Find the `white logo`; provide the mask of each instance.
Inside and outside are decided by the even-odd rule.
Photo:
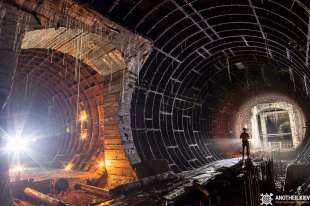
[[[265,206],[269,205],[273,205],[272,204],[273,197],[272,199],[273,194],[272,193],[268,194],[267,193],[265,194],[261,194],[261,205],[267,205]]]

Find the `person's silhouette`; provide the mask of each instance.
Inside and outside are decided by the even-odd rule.
[[[243,127],[243,131],[240,136],[240,139],[242,139],[242,157],[244,160],[244,152],[246,147],[247,157],[248,159],[250,155],[250,146],[249,142],[250,136],[246,131],[248,129],[244,128]]]

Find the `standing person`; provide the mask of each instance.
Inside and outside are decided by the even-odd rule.
[[[240,136],[240,139],[242,139],[242,157],[244,160],[244,152],[246,147],[247,154],[247,158],[249,159],[250,153],[250,146],[249,142],[250,136],[247,132],[246,130],[248,129],[244,128],[243,127],[243,131]]]

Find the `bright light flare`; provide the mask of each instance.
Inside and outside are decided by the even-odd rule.
[[[25,168],[23,167],[25,166],[19,164],[10,169],[12,173],[13,172],[18,173],[23,172]]]
[[[19,153],[25,151],[27,148],[27,144],[26,140],[19,138],[10,138],[8,141],[7,145],[6,146],[6,150],[11,153]]]

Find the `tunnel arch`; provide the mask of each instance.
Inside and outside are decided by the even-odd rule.
[[[52,56],[54,51],[58,51],[73,56],[78,61],[83,62],[104,76],[108,75],[112,73],[126,69],[127,65],[125,64],[122,52],[119,47],[110,38],[108,34],[99,34],[85,30],[82,28],[76,28],[64,27],[54,28],[38,29],[27,31],[24,36],[22,43],[22,48],[25,49],[39,48],[44,49],[48,49]],[[65,61],[65,57],[64,55],[63,61]]]
[[[309,50],[303,46],[308,44],[308,9],[309,5],[302,0],[281,2],[277,0],[261,1],[256,0],[222,1],[183,0],[179,1],[174,0],[153,2],[147,0],[119,2],[106,2],[102,4],[85,0],[82,9],[88,8],[84,4],[95,10],[153,41],[152,50],[144,64],[131,62],[130,54],[127,40],[122,49],[124,59],[130,68],[126,71],[122,94],[119,98],[120,110],[118,114],[120,118],[119,129],[122,135],[122,143],[132,164],[151,159],[168,159],[170,168],[177,172],[195,168],[207,163],[215,161],[225,156],[213,142],[216,136],[216,124],[220,129],[226,127],[227,117],[222,116],[223,108],[233,104],[226,101],[225,96],[238,87],[258,91],[257,87],[262,84],[265,91],[271,88],[280,93],[287,91],[290,97],[296,95],[291,93],[301,93],[302,105],[308,105],[306,102],[309,95]],[[89,31],[100,32],[100,26],[82,20],[82,27]],[[53,23],[64,27],[64,21],[55,19]],[[254,74],[263,78],[257,79],[250,76]],[[74,12],[68,12],[69,17],[74,17]],[[107,30],[118,33],[114,27]],[[239,68],[242,63],[244,68]]]
[[[238,116],[238,105],[242,104],[242,100],[246,102],[258,98],[260,92],[268,100],[268,89],[273,88],[276,94],[286,94],[284,95],[273,95],[271,99],[276,99],[290,102],[298,107],[308,108],[308,96],[305,94],[303,82],[299,81],[294,87],[287,70],[282,75],[281,73],[283,66],[267,61],[262,65],[258,65],[254,66],[254,63],[242,61],[246,68],[250,68],[249,73],[255,76],[251,78],[245,77],[241,78],[246,72],[235,68],[231,73],[231,79],[230,81],[225,70],[220,71],[214,75],[206,87],[192,86],[196,83],[192,74],[191,79],[182,82],[172,77],[172,81],[166,82],[166,90],[162,90],[154,85],[148,84],[148,82],[159,81],[153,76],[146,76],[144,82],[142,79],[140,84],[133,93],[131,108],[131,119],[134,141],[139,155],[142,161],[164,159],[169,160],[169,166],[175,171],[189,170],[195,168],[222,158],[231,156],[228,151],[231,150],[239,154],[240,144],[236,138],[233,143],[231,138],[240,132],[239,124],[238,130],[234,129],[234,134],[229,134],[230,126],[234,122],[233,117]],[[260,74],[262,66],[268,69],[263,76]],[[198,88],[203,89],[200,94],[194,94]],[[237,96],[240,97],[245,96],[245,98],[230,101]],[[176,95],[178,89],[182,89],[180,93],[185,95]],[[306,115],[304,119],[308,126],[308,115]],[[231,145],[222,146],[226,140]],[[298,151],[302,150],[305,144],[296,150]],[[299,111],[304,114],[308,114],[308,111]],[[193,89],[188,93],[189,88]],[[300,153],[296,152],[295,157]],[[235,144],[239,144],[235,149]],[[308,141],[307,137],[304,142]]]
[[[103,110],[100,106],[103,100],[103,77],[85,64],[81,63],[78,66],[80,70],[80,84],[78,87],[78,81],[75,77],[75,59],[69,55],[54,51],[53,56],[45,49],[27,49],[22,51],[19,57],[18,67],[15,75],[15,79],[10,106],[10,110],[14,111],[19,104],[31,102],[31,95],[36,95],[47,100],[49,112],[49,118],[53,119],[56,126],[55,138],[48,137],[42,149],[51,150],[55,150],[48,159],[43,159],[42,164],[48,161],[52,164],[47,166],[62,168],[67,164],[72,162],[75,166],[71,169],[82,171],[96,171],[99,169],[96,161],[104,160],[104,153],[103,144],[100,144],[102,134]],[[76,121],[79,115],[79,111],[86,111],[89,118],[84,127],[80,127],[81,122]],[[88,130],[88,135],[84,141],[80,137],[81,130]],[[63,56],[66,55],[66,60],[63,65]],[[80,87],[80,95],[78,98],[78,90]],[[26,97],[26,102],[20,97]],[[65,131],[69,126],[70,132]],[[40,92],[37,94],[31,94],[37,91]],[[47,144],[51,147],[46,148]],[[76,108],[79,103],[79,109]]]
[[[85,157],[85,160],[91,159],[91,167],[86,166],[88,163],[78,156],[70,161],[68,157],[78,153],[72,148],[79,149],[79,143],[68,140],[67,144],[70,148],[70,155],[65,155],[66,162],[74,161],[73,167],[69,165],[71,169],[77,172],[82,171],[94,171],[98,169],[98,165],[100,165],[100,171],[105,173],[99,181],[100,185],[104,185],[108,188],[136,180],[135,174],[129,162],[125,153],[126,148],[121,141],[121,132],[115,129],[119,127],[118,116],[118,108],[124,74],[127,74],[127,67],[132,67],[131,70],[139,70],[133,59],[140,55],[146,55],[139,50],[145,47],[149,47],[150,43],[149,41],[102,16],[96,12],[78,4],[74,1],[51,1],[49,0],[41,2],[25,1],[17,1],[4,1],[4,4],[8,4],[17,10],[18,23],[22,28],[19,35],[24,35],[24,29],[26,30],[25,37],[22,45],[23,49],[48,49],[47,53],[52,56],[59,52],[73,56],[79,64],[86,64],[100,73],[103,77],[103,103],[99,108],[109,112],[100,113],[101,124],[104,128],[99,142],[90,142],[93,144],[97,144],[102,147],[101,151],[96,155],[101,158],[99,163],[93,154],[92,157]],[[78,38],[78,44],[70,42],[70,35],[62,35],[67,32],[76,32],[78,31],[88,38]],[[85,52],[83,49],[76,49],[81,46],[86,46],[86,57],[85,59],[79,52]],[[103,43],[111,44],[111,49],[107,48],[103,49]],[[50,90],[55,85],[51,84],[45,88],[46,92]],[[44,39],[48,45],[41,44],[38,39]],[[67,110],[71,112],[70,103],[65,105]],[[49,37],[54,35],[59,36],[56,41]],[[73,92],[63,91],[64,96]],[[68,40],[68,42],[61,41],[62,38]],[[89,109],[93,106],[85,104]],[[60,122],[64,118],[60,116]],[[107,58],[103,57],[100,55],[106,55]],[[103,151],[104,156],[100,156]],[[90,48],[92,43],[94,47]],[[117,60],[116,65],[114,60]]]
[[[272,91],[289,96],[300,103],[301,107],[307,107],[308,103],[309,71],[307,67],[308,57],[306,48],[308,29],[308,5],[303,1],[288,1],[284,3],[277,0],[263,1],[250,0],[244,1],[217,1],[207,2],[199,0],[166,1],[152,2],[143,0],[138,2],[130,1],[117,4],[107,3],[103,6],[89,1],[90,7],[96,9],[112,19],[149,38],[154,42],[153,49],[141,70],[137,75],[131,99],[131,129],[136,151],[142,162],[151,159],[168,159],[170,168],[176,171],[188,170],[224,157],[225,153],[217,145],[216,136],[230,135],[226,131],[222,134],[217,132],[222,129],[229,128],[228,117],[222,115],[225,111],[230,115],[229,108],[235,104],[226,98],[231,92],[238,96],[238,89],[248,89],[254,93]],[[132,163],[140,162],[137,157]],[[240,62],[244,68],[239,68]],[[254,75],[260,77],[255,79]]]

